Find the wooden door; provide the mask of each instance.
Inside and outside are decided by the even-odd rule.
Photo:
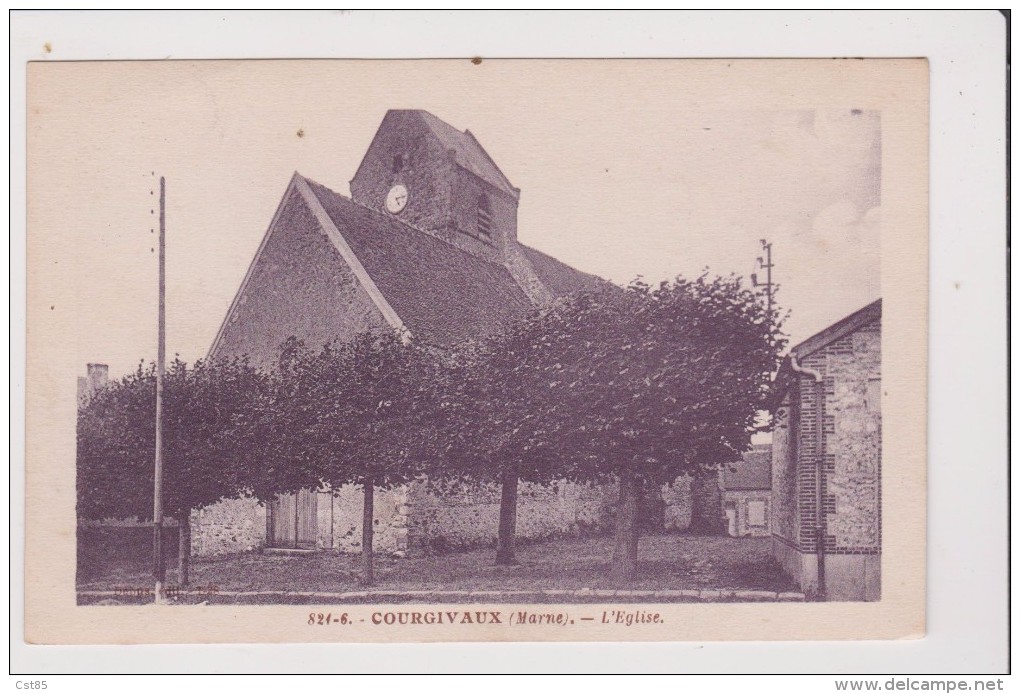
[[[295,545],[300,548],[316,549],[317,523],[317,494],[310,490],[302,490],[297,493],[296,506],[296,532]]]
[[[316,519],[317,512],[316,493],[310,490],[302,490],[295,494],[291,493],[281,494],[270,504],[268,518],[268,543],[270,547],[312,549],[316,547],[317,524]]]

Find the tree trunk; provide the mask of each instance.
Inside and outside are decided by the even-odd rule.
[[[371,478],[363,481],[364,502],[362,542],[362,551],[363,565],[362,584],[371,585],[374,581],[373,543],[374,539],[374,482]]]
[[[628,583],[636,577],[639,533],[638,513],[640,501],[640,481],[629,468],[625,467],[621,470],[619,484],[620,488],[615,529],[615,542],[611,578],[614,583],[620,585]]]
[[[180,514],[178,522],[179,537],[178,550],[178,583],[180,587],[184,587],[189,584],[189,580],[191,548],[191,539],[190,510]]]
[[[501,485],[501,498],[496,560],[496,565],[510,565],[515,563],[516,529],[518,493],[518,473],[516,465],[511,465],[503,470]]]

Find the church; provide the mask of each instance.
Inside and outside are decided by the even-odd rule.
[[[517,216],[520,194],[469,130],[461,131],[423,110],[391,110],[386,114],[351,182],[348,198],[295,172],[208,353],[211,358],[246,355],[255,364],[269,368],[278,360],[282,344],[292,335],[313,348],[378,328],[405,329],[412,339],[448,348],[467,338],[488,335],[505,323],[561,296],[604,282],[517,241]],[[284,495],[265,507],[250,499],[226,500],[193,514],[193,553],[206,556],[268,547],[292,551],[326,549],[353,551],[360,550],[362,502],[359,489],[345,489]],[[497,536],[499,489],[475,486],[451,491],[423,481],[376,493],[376,549],[401,554],[411,549],[443,550],[489,543]],[[564,483],[543,487],[521,484],[517,534],[523,538],[541,538],[609,527],[615,495],[613,488]]]

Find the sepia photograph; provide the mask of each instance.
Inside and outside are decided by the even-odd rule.
[[[72,630],[26,607],[28,639],[60,643],[268,640],[673,640],[683,638],[917,638],[924,635],[924,422],[927,72],[925,60],[475,60],[415,61],[132,61],[31,63],[28,70],[29,397],[40,416],[28,424],[26,551],[29,590],[73,593],[69,614],[89,627]],[[144,635],[132,618],[142,608],[167,614],[167,629]],[[242,633],[232,620],[241,613],[266,617]],[[66,436],[42,434],[44,419]]]

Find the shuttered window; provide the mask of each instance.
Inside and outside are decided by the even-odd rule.
[[[481,195],[478,200],[477,217],[477,230],[479,238],[485,241],[491,241],[492,231],[492,213],[490,204],[487,196]]]

